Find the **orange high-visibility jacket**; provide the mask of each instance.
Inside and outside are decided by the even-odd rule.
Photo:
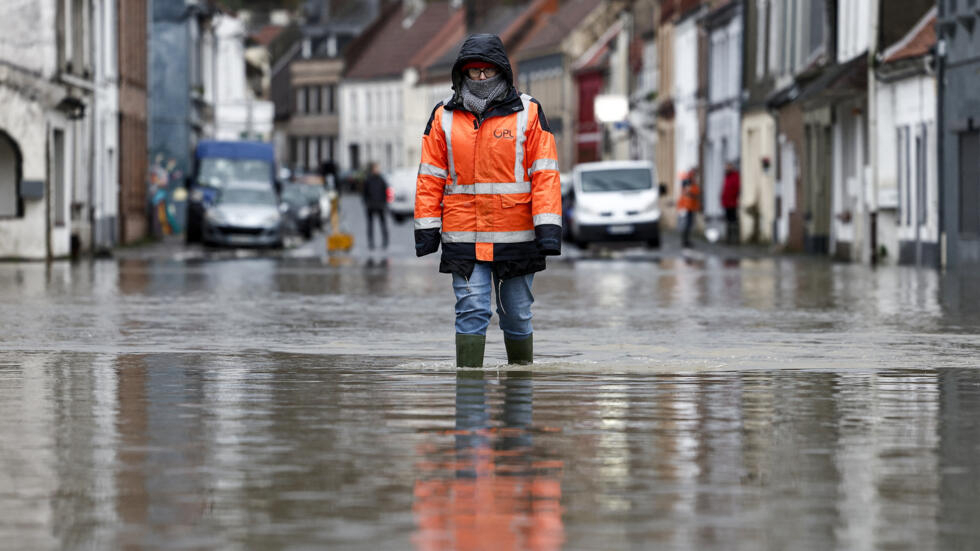
[[[416,253],[420,256],[435,252],[442,243],[444,267],[449,262],[541,260],[541,267],[524,270],[543,269],[543,256],[560,254],[561,232],[561,194],[555,141],[539,103],[527,94],[519,94],[512,86],[507,98],[488,109],[482,120],[463,108],[458,92],[434,109],[422,141],[422,153],[416,188],[415,217]],[[464,46],[453,70],[454,82],[458,83],[460,66],[467,61],[478,59],[489,61],[504,69],[505,78],[513,79],[501,45],[496,56],[490,43],[491,55],[478,48],[488,45],[477,43],[475,53],[471,38]]]
[[[701,210],[700,189],[696,183],[692,183],[682,188],[681,195],[677,202],[677,209],[687,211],[698,212]]]

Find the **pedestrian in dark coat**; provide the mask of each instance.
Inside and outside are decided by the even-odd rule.
[[[369,249],[374,250],[373,218],[377,218],[382,232],[382,248],[386,249],[389,241],[386,220],[386,216],[388,200],[388,184],[382,176],[377,163],[370,163],[369,174],[365,181],[363,191],[363,198],[367,214],[367,235]]]
[[[726,163],[724,181],[721,197],[721,204],[725,211],[726,221],[726,242],[729,244],[738,244],[740,240],[738,213],[738,206],[740,190],[740,175],[733,163]]]

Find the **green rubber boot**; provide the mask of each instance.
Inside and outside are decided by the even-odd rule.
[[[482,335],[461,334],[456,333],[456,361],[457,367],[466,367],[479,368],[483,366],[483,362],[486,336]]]
[[[509,364],[527,365],[533,363],[533,334],[521,340],[505,338],[504,340]]]

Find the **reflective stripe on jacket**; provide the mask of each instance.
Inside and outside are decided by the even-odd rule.
[[[448,108],[443,103],[436,107],[422,142],[422,156],[418,174],[415,209],[416,250],[419,256],[435,252],[441,240],[444,259],[485,261],[514,260],[560,253],[561,225],[561,197],[555,141],[538,103],[528,95],[522,93],[509,112],[488,117],[481,122],[469,111]]]

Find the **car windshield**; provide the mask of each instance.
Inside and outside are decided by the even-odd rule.
[[[217,202],[223,204],[257,205],[276,206],[277,202],[276,196],[272,189],[236,188],[227,188],[222,190]]]
[[[619,169],[585,171],[581,172],[582,192],[590,192],[636,191],[650,189],[653,187],[651,170],[643,168]]]
[[[203,158],[200,162],[198,178],[198,184],[221,188],[238,183],[268,183],[271,175],[271,167],[268,161],[252,159]]]
[[[282,192],[282,199],[288,203],[301,205],[307,203],[308,199],[303,190],[296,186],[286,186]]]
[[[318,201],[321,195],[322,187],[316,185],[304,184],[301,189],[306,198],[312,201]]]

